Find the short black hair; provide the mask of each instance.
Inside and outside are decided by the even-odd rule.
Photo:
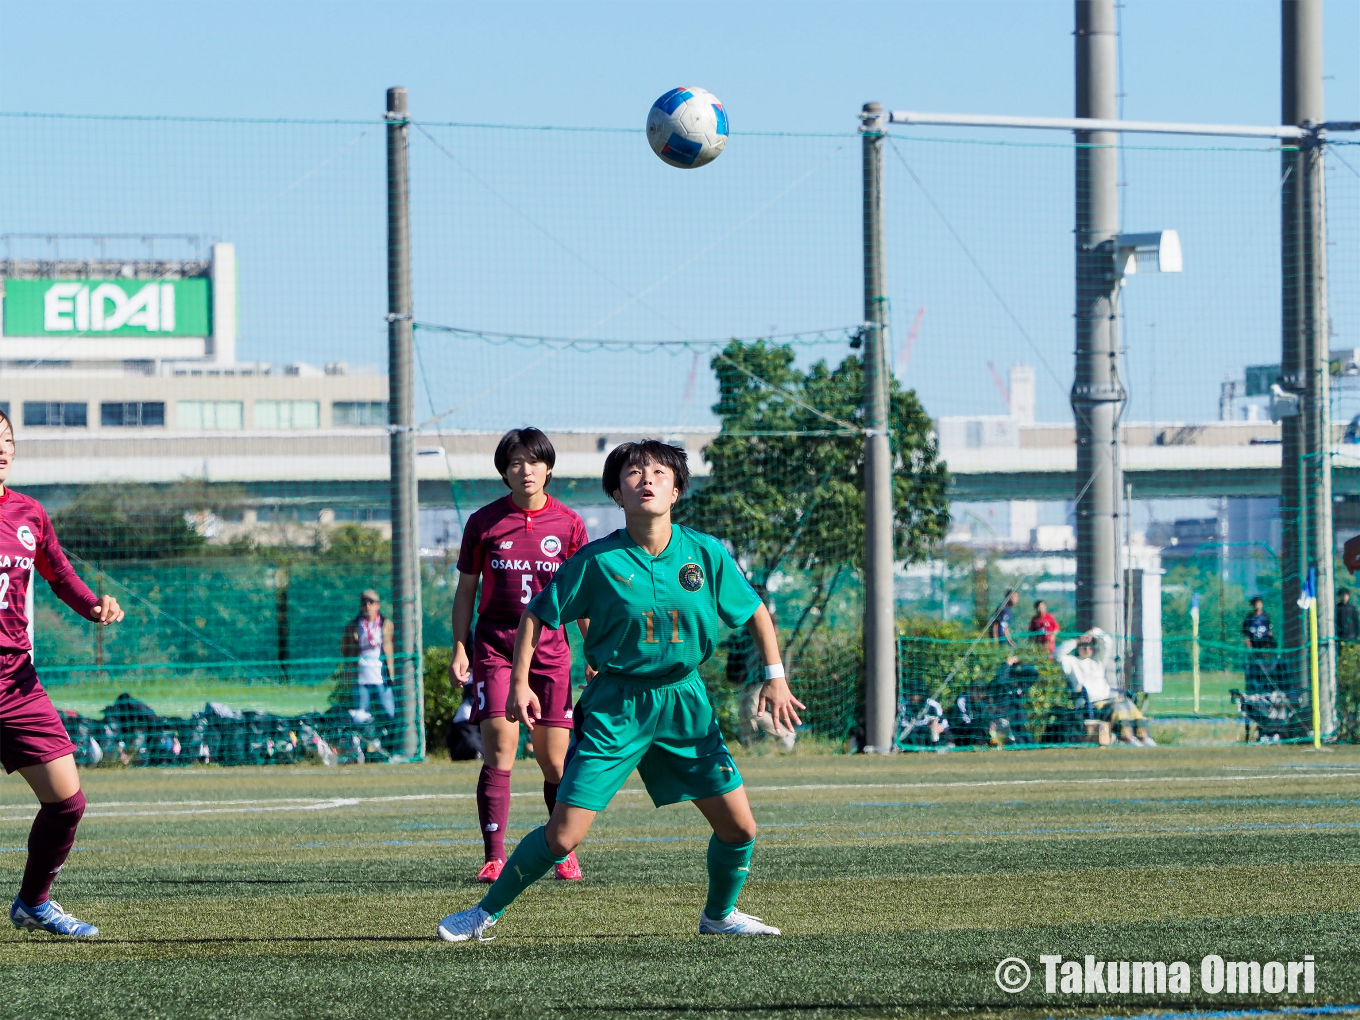
[[[626,468],[652,463],[667,467],[672,471],[677,492],[683,496],[689,485],[689,470],[687,456],[684,449],[659,440],[649,439],[638,442],[623,443],[613,449],[606,458],[602,476],[602,486],[605,494],[612,498],[621,487],[620,478]]]
[[[1036,600],[1033,607],[1037,610],[1040,605],[1046,605],[1045,600],[1041,599],[1040,600]]]
[[[504,434],[498,443],[493,458],[495,468],[503,479],[508,468],[513,451],[518,447],[524,448],[533,461],[545,463],[551,472],[555,465],[556,454],[553,444],[541,430],[533,427],[526,427],[519,429],[511,429]]]
[[[1253,596],[1249,601],[1251,604],[1260,603],[1264,604],[1264,599],[1259,595],[1257,596]]]

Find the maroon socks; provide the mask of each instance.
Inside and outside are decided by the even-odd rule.
[[[543,787],[543,792],[544,800],[550,817],[556,805],[558,789],[560,784],[556,783],[551,783],[545,780]]]
[[[50,888],[73,846],[78,825],[86,805],[84,793],[79,791],[68,799],[54,803],[42,803],[31,829],[28,844],[28,856],[18,898],[28,907],[37,907],[48,900]]]
[[[498,859],[505,861],[504,835],[508,820],[510,801],[510,770],[501,770],[484,766],[480,772],[476,792],[479,822],[483,837],[486,860]]]

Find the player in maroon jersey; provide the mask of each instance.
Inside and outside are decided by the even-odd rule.
[[[7,773],[19,771],[41,803],[29,835],[27,860],[21,886],[9,914],[16,927],[43,930],[66,936],[97,936],[98,929],[69,915],[48,894],[70,851],[86,804],[73,755],[75,749],[34,668],[28,602],[35,573],[45,579],[57,595],[80,616],[106,626],[125,616],[113,596],[96,597],[75,572],[61,549],[45,510],[37,501],[5,485],[15,454],[14,430],[8,416],[0,410],[0,762]]]
[[[519,743],[519,724],[505,719],[515,638],[521,615],[531,599],[551,581],[557,569],[588,540],[581,516],[547,494],[556,452],[547,436],[535,427],[507,431],[496,448],[493,461],[511,494],[478,510],[466,522],[458,563],[460,575],[452,609],[453,655],[449,673],[456,683],[463,684],[471,673],[475,706],[472,720],[481,726],[485,762],[478,779],[476,799],[486,855],[478,881],[495,882],[505,862],[504,836],[509,810],[511,771]],[[531,668],[530,683],[544,709],[533,727],[533,750],[544,777],[543,796],[551,815],[562,774],[572,726],[571,665],[566,628],[561,628],[539,644]],[[582,877],[574,854],[556,867],[557,877],[573,881]],[[475,601],[478,612],[477,628],[469,637]],[[589,621],[581,620],[579,629],[584,638]]]

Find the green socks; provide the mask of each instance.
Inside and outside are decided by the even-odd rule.
[[[497,918],[527,888],[548,872],[551,867],[566,858],[554,856],[547,844],[544,825],[525,835],[511,854],[500,876],[482,900],[479,906]],[[723,842],[715,835],[710,838],[707,854],[709,885],[704,911],[711,920],[721,920],[732,912],[747,877],[755,840],[733,845]]]
[[[715,834],[710,839],[707,854],[707,864],[709,876],[709,886],[704,912],[710,920],[720,920],[727,917],[735,908],[735,904],[747,878],[755,840],[733,845],[722,841]]]
[[[540,826],[529,833],[519,842],[510,856],[500,876],[479,904],[482,908],[497,918],[522,892],[545,874],[553,865],[566,859],[566,855],[559,857],[554,856],[546,841],[545,826]]]

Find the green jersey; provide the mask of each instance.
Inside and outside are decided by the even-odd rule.
[[[582,617],[590,621],[584,649],[585,659],[595,670],[661,685],[682,681],[715,652],[721,625],[744,626],[762,602],[723,546],[714,537],[673,524],[670,542],[659,556],[648,555],[623,529],[583,547],[558,570],[552,582],[531,601],[527,609],[553,630]]]

